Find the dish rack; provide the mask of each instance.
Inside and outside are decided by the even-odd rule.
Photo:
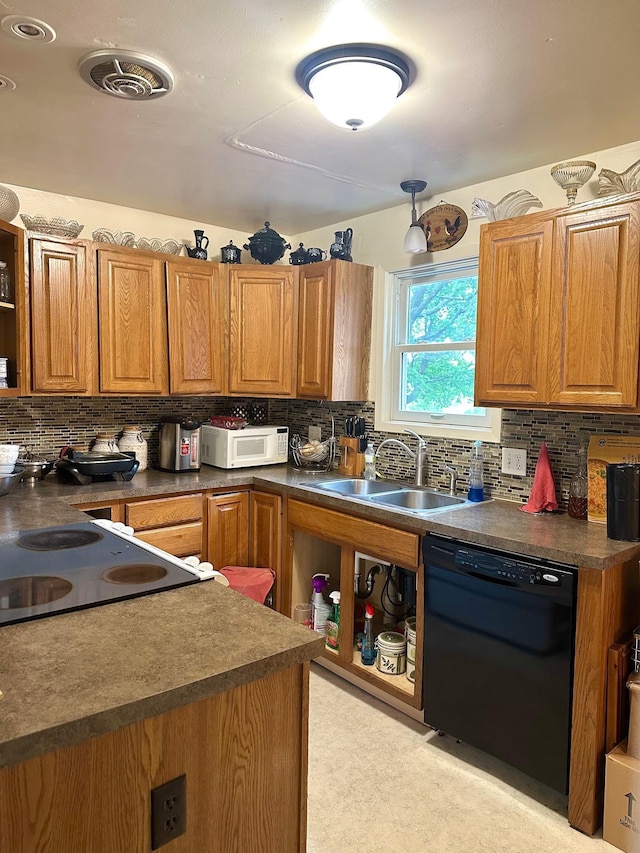
[[[334,462],[336,440],[334,435],[324,441],[314,444],[301,438],[299,434],[294,434],[290,442],[294,465],[298,469],[310,472],[325,472],[331,470]]]

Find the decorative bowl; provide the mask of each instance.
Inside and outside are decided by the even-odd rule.
[[[231,430],[243,429],[247,425],[247,421],[245,418],[232,416],[211,416],[210,423],[213,426]]]
[[[56,217],[49,219],[41,215],[36,215],[32,216],[25,214],[19,214],[27,230],[41,233],[51,235],[70,238],[76,238],[84,228],[83,225],[74,220],[66,220],[60,217]]]
[[[98,242],[114,245],[133,247],[135,246],[136,238],[132,232],[127,232],[117,231],[113,232],[105,228],[100,228],[95,230],[92,234],[93,239]]]
[[[158,238],[150,238],[142,237],[137,240],[136,248],[170,254],[178,254],[182,248],[182,244],[172,239],[164,241]]]
[[[557,164],[552,167],[550,173],[555,182],[566,191],[568,202],[568,206],[572,206],[576,201],[577,191],[589,180],[596,168],[596,164],[591,161],[571,161]]]
[[[0,496],[7,494],[11,490],[18,484],[23,473],[23,469],[22,466],[16,465],[14,471],[11,473],[6,473],[0,474]]]

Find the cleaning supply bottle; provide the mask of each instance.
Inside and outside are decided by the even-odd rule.
[[[470,465],[468,498],[470,501],[479,502],[484,500],[483,458],[482,441],[475,441],[472,449]]]
[[[364,453],[365,465],[363,475],[364,480],[376,480],[375,452],[373,444],[369,440]]]
[[[367,602],[365,610],[364,637],[362,641],[361,652],[361,663],[368,666],[375,664],[377,653],[373,633],[372,620],[375,612],[373,606]]]
[[[323,591],[328,587],[329,575],[327,574],[317,573],[312,578],[313,593],[311,598],[312,614],[312,629],[323,635],[325,634],[325,624],[331,610],[330,606],[326,601],[323,595]]]
[[[340,591],[333,591],[328,595],[332,602],[331,612],[326,623],[325,647],[334,651],[338,651],[339,646],[340,604]]]

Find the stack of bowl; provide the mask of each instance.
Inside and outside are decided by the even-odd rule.
[[[16,464],[19,452],[19,445],[0,444],[0,495],[4,495],[14,487],[19,481],[23,470],[22,466]]]

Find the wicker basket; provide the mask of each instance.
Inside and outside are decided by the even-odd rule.
[[[297,469],[313,472],[316,471],[328,471],[332,468],[335,456],[335,437],[333,436],[326,440],[313,445],[309,442],[303,439],[296,433],[292,438],[290,444],[294,464]]]

